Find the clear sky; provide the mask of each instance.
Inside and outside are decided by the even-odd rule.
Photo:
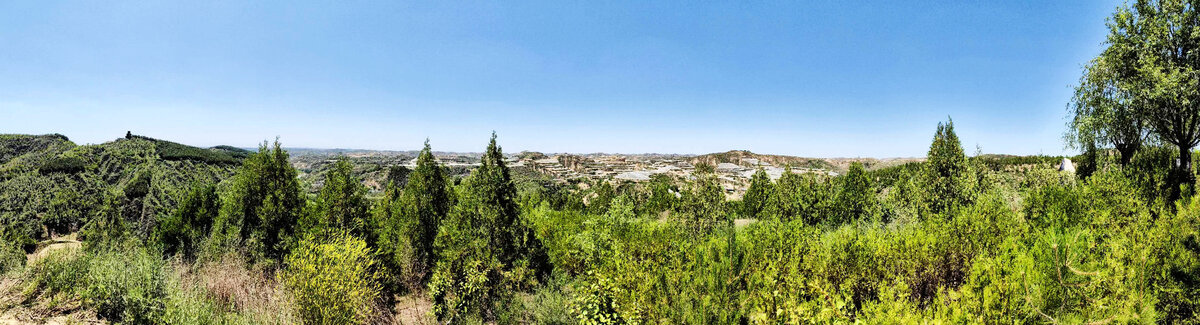
[[[1119,1],[878,1],[727,1],[507,1],[503,2],[425,1],[420,3],[349,1],[280,2],[218,1],[84,1],[15,1],[0,2],[0,133],[64,133],[77,143],[100,143],[124,136],[125,131],[201,146],[227,144],[246,147],[279,136],[285,146],[411,150],[429,137],[436,151],[481,151],[493,129],[506,151],[658,153],[702,153],[741,149],[764,153],[825,157],[912,157],[925,155],[938,121],[950,115],[969,155],[978,144],[987,153],[1062,154],[1067,104],[1083,64],[1100,52],[1106,31],[1104,23]]]

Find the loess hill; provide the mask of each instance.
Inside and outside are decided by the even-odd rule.
[[[234,169],[249,152],[245,150],[227,146],[201,148],[130,134],[110,142],[92,145],[77,145],[62,134],[47,135],[0,135],[0,233],[9,241],[21,243],[29,250],[37,242],[55,235],[77,231],[102,205],[101,200],[109,199],[119,203],[122,217],[138,228],[133,230],[144,233],[156,224],[156,218],[173,210],[180,196],[195,184],[216,183],[231,176]]]

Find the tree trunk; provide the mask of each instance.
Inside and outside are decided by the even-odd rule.
[[[1179,148],[1179,163],[1177,167],[1180,176],[1181,184],[1194,185],[1195,181],[1195,176],[1192,167],[1192,153],[1190,147],[1181,146]]]
[[[1120,166],[1127,166],[1131,161],[1138,148],[1137,146],[1131,145],[1119,145],[1115,147],[1119,153],[1120,157]]]
[[[1195,184],[1195,176],[1192,167],[1192,155],[1191,148],[1183,145],[1179,145],[1179,159],[1172,173],[1173,186],[1169,192],[1171,201],[1180,199],[1185,192],[1190,193]]]

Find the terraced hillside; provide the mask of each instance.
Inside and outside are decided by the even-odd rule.
[[[123,138],[97,145],[76,145],[63,135],[0,135],[0,233],[5,239],[21,243],[29,249],[38,240],[76,231],[98,210],[108,208],[118,209],[123,217],[144,234],[156,224],[158,218],[172,210],[182,193],[194,184],[217,183],[230,176],[247,152],[233,147],[201,148],[130,134]]]

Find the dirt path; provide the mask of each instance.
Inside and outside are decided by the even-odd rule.
[[[65,236],[54,238],[44,243],[47,245],[39,249],[32,254],[27,255],[27,264],[32,264],[35,262],[44,258],[53,252],[64,250],[76,250],[80,249],[82,245],[80,241],[76,240],[77,234],[73,233]]]
[[[38,304],[26,305],[20,303],[21,280],[17,278],[0,276],[0,325],[35,324],[103,324],[90,312],[81,310],[74,306],[60,306],[47,308]],[[33,253],[27,255],[27,265],[35,263],[45,258],[54,252],[65,251],[76,251],[81,249],[82,245],[77,239],[77,234],[70,234],[39,243],[39,248]]]

